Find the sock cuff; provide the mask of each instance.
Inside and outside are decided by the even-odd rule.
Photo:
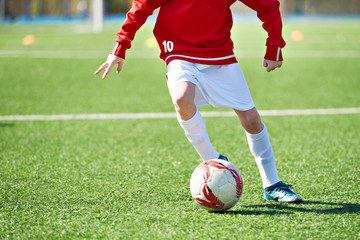
[[[202,117],[199,111],[198,110],[197,108],[196,111],[194,115],[189,119],[187,120],[183,120],[179,118],[179,116],[177,117],[178,121],[179,122],[181,126],[190,127],[194,125],[198,120],[199,119],[201,119],[202,122]]]
[[[262,123],[263,125],[263,130],[259,133],[255,134],[247,133],[249,132],[245,131],[247,137],[252,140],[255,141],[261,139],[266,135],[267,135],[267,129],[264,123]]]

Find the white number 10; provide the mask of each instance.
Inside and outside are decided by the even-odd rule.
[[[168,52],[172,52],[172,51],[174,47],[174,43],[171,41],[165,41],[167,40],[163,41],[163,44],[165,53]]]

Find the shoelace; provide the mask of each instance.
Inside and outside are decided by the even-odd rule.
[[[279,185],[272,186],[274,187],[272,189],[268,189],[268,191],[273,191],[287,193],[294,193],[289,189],[293,186],[292,185],[283,183],[282,181]]]
[[[289,189],[293,186],[289,184],[282,183],[281,185],[277,186],[276,187],[274,190],[279,192],[288,193],[294,193]]]

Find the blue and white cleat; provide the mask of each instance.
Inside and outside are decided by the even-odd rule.
[[[225,160],[225,161],[229,161],[227,157],[225,155],[219,154],[219,155],[218,159]]]
[[[299,203],[303,202],[301,197],[290,190],[291,186],[291,185],[286,184],[281,181],[280,181],[275,184],[271,186],[264,189],[264,199],[267,201],[275,201],[289,203]]]

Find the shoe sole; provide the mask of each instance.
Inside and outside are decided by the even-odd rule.
[[[266,201],[272,202],[287,203],[291,203],[298,204],[302,203],[302,200],[288,201],[283,201],[273,200],[263,199]]]

